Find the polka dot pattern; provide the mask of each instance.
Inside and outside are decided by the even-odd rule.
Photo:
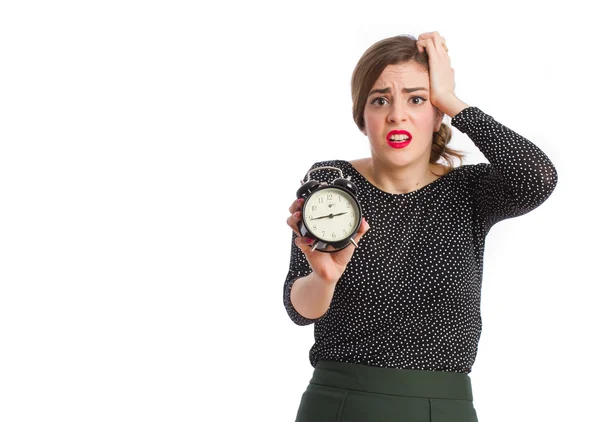
[[[471,138],[490,163],[461,166],[418,190],[405,194],[391,194],[380,190],[365,179],[349,162],[337,160],[316,163],[311,167],[330,166],[339,167],[359,188],[358,198],[371,228],[364,237],[337,285],[328,311],[319,319],[307,319],[300,315],[291,304],[290,291],[295,279],[308,275],[311,270],[302,252],[292,243],[290,266],[284,286],[284,305],[292,321],[299,325],[314,324],[315,341],[308,355],[312,367],[321,359],[391,368],[448,371],[470,373],[475,360],[482,327],[480,305],[485,236],[496,222],[528,213],[545,201],[556,187],[557,173],[550,160],[538,147],[475,107],[469,107],[455,116],[451,124]],[[329,182],[340,175],[336,171],[320,170],[310,174],[311,178]]]

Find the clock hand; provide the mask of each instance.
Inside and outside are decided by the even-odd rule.
[[[346,212],[342,212],[344,213],[332,214],[331,214],[314,218],[311,220],[315,220],[325,218],[332,218],[336,216],[342,215],[348,213]]]
[[[344,212],[340,213],[331,215],[331,217],[333,217],[345,214],[348,212]]]
[[[312,220],[314,220],[326,218],[332,218],[333,216],[333,214],[329,214],[329,215],[322,216],[313,218]]]

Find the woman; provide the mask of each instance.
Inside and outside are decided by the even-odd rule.
[[[303,199],[292,203],[287,224],[294,230],[290,269],[284,285],[284,304],[292,320],[298,325],[315,324],[315,342],[310,351],[310,362],[316,369],[298,408],[297,421],[477,421],[469,375],[475,359],[481,330],[480,299],[485,237],[494,223],[529,212],[545,201],[557,185],[557,172],[541,149],[476,108],[468,105],[456,97],[454,76],[444,38],[436,32],[421,34],[417,40],[409,36],[392,37],[372,45],[359,60],[352,77],[353,116],[358,128],[370,139],[371,157],[350,162],[338,160],[317,163],[311,167],[338,166],[358,186],[358,197],[365,217],[355,238],[356,244],[334,253],[311,251],[312,239],[301,237],[298,231]],[[452,157],[462,159],[459,153],[447,147],[452,131],[442,121],[444,114],[452,117],[452,125],[469,136],[490,162],[453,168]],[[329,170],[312,171],[311,178],[329,182],[338,174]]]

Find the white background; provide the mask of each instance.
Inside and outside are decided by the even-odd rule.
[[[541,146],[558,168],[559,184],[550,199],[529,214],[497,224],[488,236],[482,296],[483,335],[471,376],[479,421],[598,420],[598,294],[597,153],[598,42],[591,11],[580,2],[469,2],[224,2],[203,7],[194,1],[6,2],[0,5],[0,421],[292,421],[312,372],[308,359],[314,328],[294,326],[282,306],[282,288],[288,265],[291,231],[284,223],[300,179],[313,162],[328,159],[352,159],[368,156],[367,139],[358,131],[351,117],[350,76],[357,59],[374,41],[393,35],[439,31],[447,40],[459,97]],[[486,161],[469,139],[455,129],[452,145],[469,153],[467,163]]]

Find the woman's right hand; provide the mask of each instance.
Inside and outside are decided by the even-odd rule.
[[[299,231],[298,224],[302,217],[302,207],[305,199],[301,198],[293,202],[289,209],[291,215],[287,218],[287,223],[298,236],[295,240],[295,244],[304,254],[312,269],[314,274],[321,278],[326,284],[336,284],[343,273],[355,250],[355,246],[351,244],[347,247],[339,251],[331,253],[322,252],[317,250],[311,251],[313,239],[306,237],[302,237]],[[358,244],[363,236],[370,228],[364,217],[358,231],[353,240]]]

